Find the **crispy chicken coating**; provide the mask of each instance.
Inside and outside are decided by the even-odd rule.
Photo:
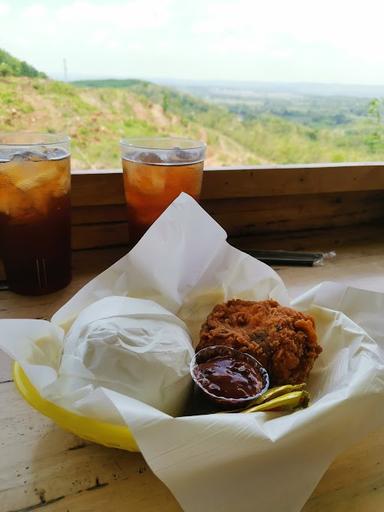
[[[316,359],[322,350],[317,341],[314,319],[310,316],[302,313],[291,308],[282,306],[274,300],[268,300],[255,302],[236,299],[223,304],[216,305],[201,328],[199,344],[196,349],[197,351],[207,346],[216,345],[226,345],[252,355],[266,368],[269,373],[271,385],[295,384],[307,381],[310,372]]]

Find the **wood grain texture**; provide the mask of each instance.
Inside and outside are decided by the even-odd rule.
[[[258,234],[243,236],[235,236],[229,237],[229,242],[233,245],[241,249],[251,248],[258,249],[312,250],[328,251],[332,249],[339,248],[344,253],[347,249],[352,257],[360,257],[363,251],[379,251],[384,237],[384,223],[378,222],[374,223],[333,228],[311,229],[286,234],[280,232],[270,233],[266,233],[261,236]],[[379,261],[379,252],[377,252],[378,259]]]
[[[303,508],[301,512],[378,512],[384,509],[384,430],[370,435],[360,443],[345,452],[335,460],[321,480],[311,497]]]
[[[201,201],[202,207],[211,215],[217,217],[234,216],[244,214],[254,214],[256,220],[264,223],[274,216],[283,219],[294,219],[304,214],[312,216],[316,213],[318,217],[334,216],[351,213],[356,215],[360,213],[362,217],[372,208],[372,216],[382,215],[384,211],[384,191],[358,191],[360,192],[337,193],[298,195],[276,197],[272,196],[246,198],[206,199]],[[116,222],[126,222],[128,217],[125,205],[110,205],[73,207],[72,220],[72,225],[104,224]]]
[[[330,228],[379,221],[384,221],[384,191],[370,191],[368,192],[355,192],[280,196],[228,199],[214,199],[202,201],[202,207],[232,236],[258,234],[295,232],[309,229]],[[74,250],[128,244],[129,242],[129,229],[125,205],[104,205],[102,206],[79,207],[73,209],[73,221],[72,244]]]
[[[124,203],[123,180],[122,171],[112,170],[110,171],[72,171],[72,184],[71,199],[73,207],[82,206],[125,204]]]
[[[77,512],[82,511],[113,511],[133,510],[156,511],[160,502],[166,511],[179,511],[180,507],[164,485],[153,475],[141,455],[106,448],[83,441],[57,427],[48,419],[28,408],[15,389],[12,383],[0,384],[0,422],[1,426],[0,447],[2,457],[0,463],[0,512],[16,511],[18,512],[36,509]]]
[[[0,512],[39,510],[53,512],[176,512],[181,510],[176,501],[168,490],[152,473],[140,455],[106,448],[85,442],[62,430],[33,410],[20,398],[11,382],[0,383]],[[336,247],[337,257],[329,261],[323,267],[309,268],[282,267],[277,269],[293,297],[323,280],[333,280],[384,292],[384,246],[383,227],[379,226],[309,231],[287,237],[277,233],[271,235],[233,238],[231,242],[238,247],[259,248],[303,248],[309,250],[326,250]],[[337,458],[321,480],[302,512],[377,512],[384,509],[384,430],[370,436]],[[17,296],[9,292],[0,292],[0,309],[2,317],[47,318],[84,284],[123,255],[127,249],[115,248],[90,251],[80,251],[74,254],[74,280],[67,289],[45,297],[30,298]],[[4,376],[3,367],[8,368],[9,361],[0,355],[0,373]]]
[[[202,199],[209,199],[240,198],[291,195],[297,195],[342,192],[384,190],[384,164],[373,164],[320,164],[272,167],[250,167],[223,169],[205,169],[204,174],[202,192]],[[116,169],[103,171],[72,171],[72,196],[73,206],[84,206],[124,204],[122,171]]]
[[[326,228],[364,223],[379,219],[384,219],[384,192],[380,191],[372,192],[356,192],[298,195],[261,197],[241,199],[211,200],[203,202],[203,206],[212,217],[226,230],[229,235],[233,235],[299,231],[307,229]]]
[[[259,167],[239,170],[215,170],[204,173],[203,190],[203,199],[221,198],[255,197],[310,194],[319,193],[342,192],[377,190],[384,190],[384,166],[380,164],[366,164],[316,165],[287,166],[263,168]]]
[[[72,210],[72,224],[76,226],[77,225],[98,224],[116,222],[123,222],[127,221],[127,211],[125,205],[121,204],[114,205],[87,206],[73,207]]]
[[[72,246],[73,250],[98,248],[116,246],[127,245],[129,242],[129,228],[127,222],[114,222],[112,223],[86,224],[72,227]]]
[[[245,235],[258,233],[298,231],[308,229],[351,225],[384,219],[384,164],[320,164],[314,165],[272,167],[249,167],[238,169],[210,169],[204,171],[202,194],[202,205],[223,227],[231,235]],[[72,245],[75,250],[81,249],[114,246],[129,243],[129,233],[123,188],[122,172],[118,170],[101,171],[74,171],[72,177],[73,231]]]

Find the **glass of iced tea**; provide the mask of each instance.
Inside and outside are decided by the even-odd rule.
[[[69,138],[62,135],[26,132],[2,133],[0,135],[0,255],[4,264],[8,286],[14,292],[29,295],[38,295],[52,292],[65,287],[71,280],[70,207],[70,165]]]
[[[131,243],[136,243],[149,227],[182,191],[199,200],[202,181],[205,151],[206,145],[202,142],[189,139],[173,137],[124,138],[121,143],[124,186],[127,208]]]

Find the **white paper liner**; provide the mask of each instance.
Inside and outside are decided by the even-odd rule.
[[[324,350],[316,362],[308,384],[313,399],[309,408],[289,414],[271,413],[207,415],[174,418],[144,403],[107,388],[99,387],[74,398],[72,406],[78,412],[95,418],[129,425],[144,456],[153,471],[171,490],[185,511],[226,511],[295,512],[300,510],[334,457],[355,441],[384,424],[384,357],[383,353],[384,333],[384,294],[355,289],[335,283],[323,283],[296,299],[292,306],[315,316],[320,343]],[[4,320],[0,322],[0,347],[21,364],[34,385],[43,396],[56,380],[63,329],[68,329],[80,311],[100,298],[114,295],[151,299],[184,320],[196,345],[199,326],[215,304],[235,297],[253,300],[272,298],[289,305],[287,292],[279,276],[269,267],[226,244],[225,233],[192,198],[182,193],[152,227],[132,251],[89,283],[55,314],[51,323],[39,320]]]

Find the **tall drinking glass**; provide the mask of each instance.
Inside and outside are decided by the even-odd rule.
[[[131,242],[136,243],[149,227],[181,192],[185,192],[198,200],[201,189],[205,151],[206,145],[202,142],[177,137],[129,138],[121,141],[122,161],[125,193]]]
[[[15,292],[28,295],[38,295],[52,292],[64,287],[71,281],[70,208],[70,164],[69,137],[61,135],[29,132],[2,133],[0,135],[0,255],[3,260],[9,288]]]

